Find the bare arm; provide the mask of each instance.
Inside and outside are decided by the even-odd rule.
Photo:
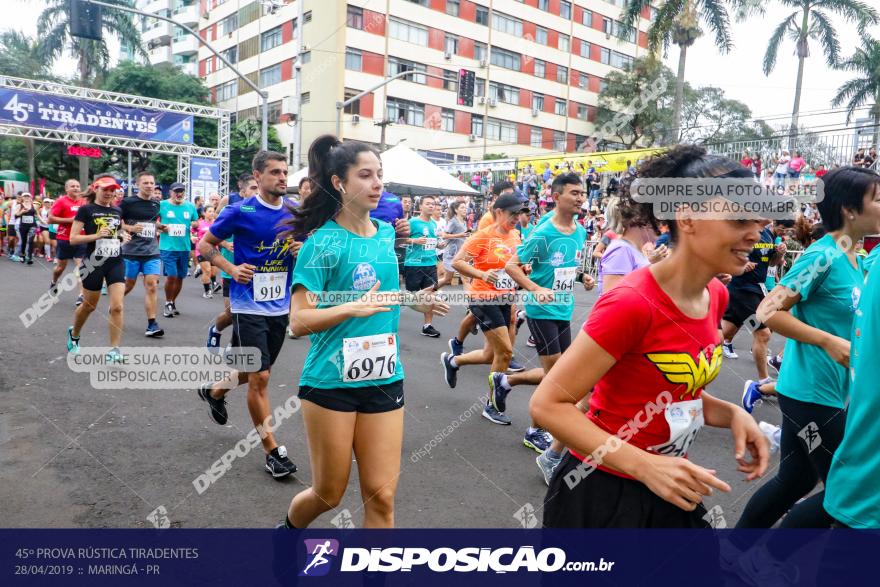
[[[327,330],[350,318],[367,317],[377,313],[390,311],[389,306],[396,303],[391,292],[384,292],[384,301],[379,301],[373,298],[373,294],[377,293],[381,282],[377,281],[374,285],[360,300],[326,308],[318,309],[314,294],[301,285],[297,285],[292,296],[290,319],[290,327],[296,336],[306,336]]]
[[[236,266],[231,262],[220,255],[215,247],[222,242],[214,236],[209,230],[198,243],[197,247],[199,253],[204,260],[219,268],[227,274],[232,275]]]
[[[69,240],[70,244],[75,246],[77,245],[90,243],[96,241],[101,238],[107,238],[110,234],[109,228],[102,228],[99,232],[90,235],[82,234],[81,233],[83,229],[83,222],[75,220],[71,228],[71,232]]]

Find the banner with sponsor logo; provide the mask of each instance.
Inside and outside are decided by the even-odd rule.
[[[220,178],[220,161],[215,159],[196,157],[191,158],[190,181],[190,186],[189,193],[191,201],[200,196],[204,202],[207,197],[213,194],[219,194]]]
[[[100,101],[68,97],[4,87],[0,89],[0,124],[8,124],[52,130],[61,130],[140,140],[189,144],[193,143],[193,115],[118,105]]]

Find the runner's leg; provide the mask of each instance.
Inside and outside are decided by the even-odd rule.
[[[364,528],[390,528],[394,526],[394,502],[400,471],[404,421],[404,414],[402,408],[381,413],[357,413],[354,440],[354,453],[357,460],[361,492],[364,503]]]
[[[124,293],[124,284],[121,282],[113,283],[108,286],[109,302],[109,330],[110,346],[115,347],[120,346],[123,331],[124,321],[123,307]]]

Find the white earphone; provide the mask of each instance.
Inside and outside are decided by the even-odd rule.
[[[340,184],[339,190],[341,194],[345,194],[346,192],[343,186],[341,185]]]

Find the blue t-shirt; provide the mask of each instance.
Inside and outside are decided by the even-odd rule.
[[[880,477],[880,428],[877,424],[877,417],[880,412],[880,397],[877,380],[877,361],[880,356],[880,272],[869,272],[855,314],[850,363],[851,397],[847,412],[845,436],[835,453],[825,487],[824,507],[831,516],[850,527],[862,529],[877,529],[880,525],[880,493],[877,488]]]
[[[863,285],[862,267],[854,268],[846,255],[837,245],[832,234],[827,234],[807,248],[781,280],[780,284],[798,292],[802,299],[791,308],[792,315],[805,323],[843,339],[850,340],[855,307]],[[785,346],[785,356],[777,384],[777,392],[797,400],[838,408],[844,408],[849,392],[849,380],[845,368],[837,363],[820,347],[788,339]]]
[[[165,232],[160,232],[160,251],[191,251],[191,227],[193,222],[198,220],[198,213],[195,205],[187,200],[178,205],[173,204],[170,199],[160,201],[160,222],[168,226]]]
[[[235,204],[226,206],[208,231],[220,240],[229,240],[234,236],[233,264],[238,265],[246,263],[256,266],[253,280],[247,285],[240,284],[233,279],[230,284],[230,302],[233,313],[279,316],[289,314],[290,290],[293,262],[288,243],[279,239],[278,234],[286,230],[281,223],[290,219],[291,215],[284,205],[284,199],[276,206],[269,205],[258,196],[252,196]]]
[[[395,195],[389,192],[383,191],[381,195],[379,203],[376,209],[370,212],[370,217],[390,224],[394,226],[397,220],[404,218],[404,214],[401,200]]]
[[[411,233],[410,238],[415,239],[424,237],[428,239],[426,245],[410,244],[407,249],[404,266],[414,266],[423,267],[436,265],[437,261],[437,234],[436,236],[437,223],[432,219],[425,221],[420,218],[412,218],[410,222]]]
[[[661,234],[655,241],[655,248],[658,248],[664,245],[669,246],[670,240],[670,233],[666,232]]]
[[[551,222],[546,222],[535,228],[529,237],[517,249],[518,258],[523,263],[532,263],[532,272],[529,278],[539,286],[553,290],[556,294],[552,303],[536,303],[530,293],[526,293],[524,304],[527,318],[570,321],[574,308],[574,300],[573,289],[576,282],[576,273],[582,259],[583,249],[587,236],[585,228],[576,222],[573,234],[564,234]]]
[[[761,231],[759,239],[754,245],[749,255],[749,261],[756,264],[755,269],[733,277],[728,286],[728,290],[734,295],[734,290],[740,290],[765,295],[761,287],[767,280],[769,263],[775,259],[776,253],[774,242],[775,237],[771,228],[767,227]]]
[[[400,313],[400,306],[390,306],[390,312],[380,312],[368,317],[350,318],[327,330],[310,335],[311,345],[302,370],[300,385],[325,389],[369,387],[373,393],[384,393],[377,387],[400,380],[404,375],[397,337]],[[336,295],[359,294],[368,290],[380,280],[380,292],[399,292],[397,260],[394,250],[395,230],[390,224],[377,220],[373,221],[377,228],[376,234],[370,238],[357,236],[331,220],[315,231],[304,244],[297,257],[293,286],[299,285],[313,293],[332,292]],[[378,379],[346,381],[346,375],[355,379],[365,371],[364,360],[345,368],[345,353],[363,346],[363,341],[353,340],[362,337],[381,337],[380,344],[388,344],[390,336],[394,336],[395,349],[388,348],[382,366],[372,359],[370,369],[386,368],[389,360],[395,363],[392,375]],[[344,298],[339,300],[318,300],[317,308],[331,307],[351,300]]]

